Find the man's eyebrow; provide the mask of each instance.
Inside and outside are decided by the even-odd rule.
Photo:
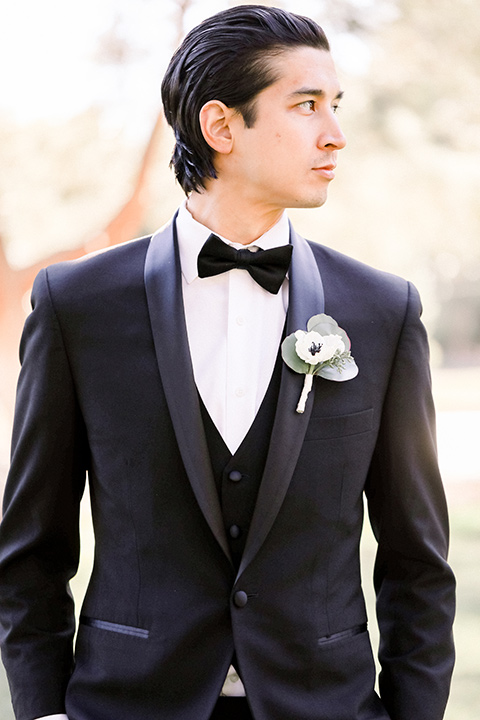
[[[303,87],[291,93],[288,97],[294,98],[300,96],[308,95],[318,97],[323,97],[327,94],[322,89],[314,88]],[[339,91],[337,95],[335,96],[334,100],[339,100],[343,97],[344,93],[343,91]]]

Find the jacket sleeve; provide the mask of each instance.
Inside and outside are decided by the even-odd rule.
[[[381,666],[379,682],[382,700],[393,720],[442,720],[446,706],[454,660],[452,630],[455,584],[452,572],[446,561],[448,546],[448,521],[445,497],[437,463],[434,412],[430,383],[428,348],[425,330],[420,320],[421,306],[417,291],[410,285],[408,304],[396,352],[382,414],[380,430],[366,490],[371,524],[378,543],[374,575],[380,636],[379,658]]]
[[[49,293],[47,271],[42,271],[36,279],[32,295],[32,312],[26,320],[20,351],[22,366],[18,386],[12,448],[12,461],[4,498],[4,514],[0,529],[0,636],[3,660],[7,671],[16,719],[23,720],[65,712],[64,698],[73,663],[74,608],[68,582],[77,570],[79,558],[79,505],[85,484],[86,452],[85,432],[76,397],[71,371],[60,328]]]

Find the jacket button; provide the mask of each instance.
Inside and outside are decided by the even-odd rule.
[[[234,603],[236,607],[241,608],[245,607],[248,601],[248,597],[245,591],[236,591],[233,598]]]
[[[229,529],[229,534],[232,539],[236,539],[240,537],[241,533],[241,528],[238,526],[234,524]]]
[[[231,471],[228,476],[231,481],[235,482],[239,482],[242,478],[242,473],[241,473],[238,471]]]

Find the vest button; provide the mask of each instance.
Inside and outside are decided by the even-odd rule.
[[[242,473],[241,473],[238,471],[231,471],[228,476],[231,481],[235,482],[239,482],[242,478]]]
[[[235,603],[236,607],[241,608],[245,607],[248,601],[248,597],[245,591],[236,591],[233,597],[234,605]]]
[[[229,529],[229,534],[232,539],[236,539],[240,537],[241,533],[242,532],[240,527],[234,524]]]

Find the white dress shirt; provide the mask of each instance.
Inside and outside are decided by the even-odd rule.
[[[182,275],[182,288],[188,339],[197,389],[212,419],[230,451],[234,454],[251,426],[265,394],[273,372],[283,331],[288,303],[288,276],[277,295],[273,295],[259,286],[244,269],[235,269],[213,277],[199,278],[197,268],[198,254],[211,232],[207,227],[195,221],[184,204],[180,207],[177,219],[177,229]],[[257,240],[245,246],[220,238],[237,249],[261,248],[266,250],[289,243],[289,227],[288,218],[285,212],[278,222]],[[243,688],[231,668],[223,690],[224,694],[243,694]],[[37,720],[69,720],[63,713],[41,717]]]
[[[245,269],[235,269],[209,278],[198,278],[197,257],[203,245],[212,232],[194,219],[183,204],[176,219],[182,274],[182,286],[188,338],[196,385],[207,410],[232,454],[237,450],[253,421],[265,394],[273,371],[283,331],[288,303],[288,277],[276,295],[269,293],[256,283]],[[236,248],[261,248],[265,250],[289,243],[289,223],[285,212],[278,222],[260,238],[245,247],[220,236],[222,240]]]

